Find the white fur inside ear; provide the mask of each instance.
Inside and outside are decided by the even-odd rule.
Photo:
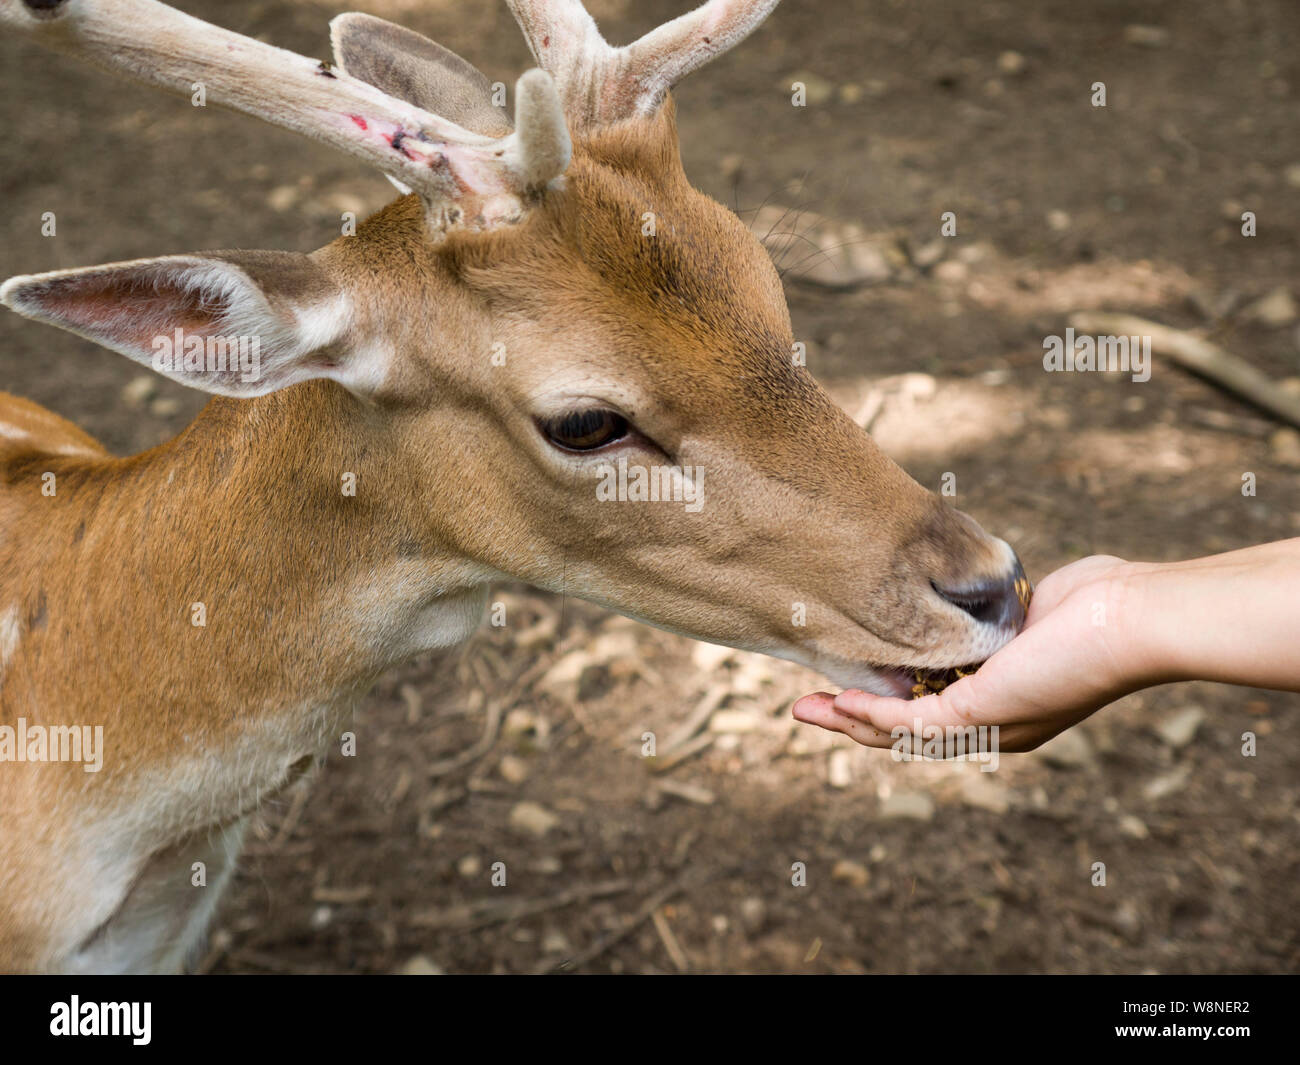
[[[273,355],[276,362],[291,361],[336,339],[342,332],[342,321],[333,328],[326,328],[330,318],[317,315],[312,322],[311,335],[306,335],[300,323],[305,311],[295,309],[293,322],[275,311],[260,289],[242,270],[225,262],[203,260],[201,266],[184,269],[170,278],[159,280],[159,285],[170,283],[187,290],[219,307],[209,331],[216,334],[247,335],[258,337],[264,354]]]
[[[212,393],[236,396],[258,396],[310,378],[331,378],[360,395],[379,386],[387,372],[386,347],[372,344],[359,351],[347,346],[354,328],[354,309],[349,295],[324,276],[303,295],[289,296],[277,291],[278,268],[291,274],[301,266],[287,255],[284,266],[259,264],[258,273],[269,280],[267,292],[239,265],[218,257],[176,256],[14,278],[0,287],[0,300],[25,316],[59,326],[116,351],[179,382]],[[198,359],[172,357],[180,348],[173,340],[199,344]],[[233,366],[224,356],[230,350],[240,351],[241,364]]]

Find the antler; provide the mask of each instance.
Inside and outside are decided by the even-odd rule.
[[[716,56],[736,45],[757,27],[775,7],[780,0],[710,0],[697,9],[655,29],[628,46],[615,48],[606,43],[580,0],[507,0],[539,65],[556,79],[569,115],[586,124],[600,124],[655,112],[673,85]]]
[[[192,97],[202,89],[206,99],[322,141],[374,165],[421,195],[436,227],[486,228],[520,218],[528,201],[568,167],[570,142],[559,97],[551,76],[540,70],[527,71],[517,83],[515,132],[498,139],[474,133],[316,61],[213,26],[153,0],[0,0],[0,24],[19,30],[51,48],[92,61],[117,73]]]

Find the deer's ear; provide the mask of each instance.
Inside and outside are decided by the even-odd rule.
[[[214,252],[134,261],[13,278],[0,287],[0,301],[24,316],[61,327],[112,349],[183,384],[211,393],[245,397],[262,395],[310,378],[331,378],[357,393],[373,392],[385,375],[377,349],[358,349],[347,343],[351,314],[347,295],[314,260],[305,255],[285,252]]]
[[[349,75],[416,106],[446,118],[468,130],[497,138],[511,132],[513,125],[504,108],[494,105],[492,82],[474,66],[451,51],[417,33],[371,15],[351,12],[334,18],[330,24],[335,61]]]

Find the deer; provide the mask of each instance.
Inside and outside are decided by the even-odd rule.
[[[179,972],[191,961],[235,868],[246,827],[259,809],[317,770],[365,691],[395,663],[465,642],[482,622],[493,581],[517,580],[701,640],[795,661],[845,686],[902,695],[916,671],[982,663],[1024,624],[1023,568],[1011,547],[902,471],[830,397],[799,358],[782,283],[768,253],[736,214],[689,184],[679,151],[672,87],[758,28],[777,0],[711,0],[623,47],[608,45],[580,0],[507,0],[537,64],[518,78],[509,110],[477,67],[421,35],[367,14],[341,14],[331,22],[333,62],[319,62],[213,26],[153,0],[0,0],[0,20],[9,31],[118,74],[258,117],[370,163],[398,186],[399,197],[315,253],[214,250],[13,277],[0,290],[9,309],[88,339],[212,398],[177,437],[139,455],[116,457],[76,425],[27,400],[0,392],[0,969],[65,973]],[[631,475],[664,467],[688,470],[701,504],[599,497],[597,478],[615,464]],[[102,727],[99,769],[31,747],[37,729]],[[252,337],[258,357],[219,343]],[[193,863],[204,862],[206,887],[192,886]]]

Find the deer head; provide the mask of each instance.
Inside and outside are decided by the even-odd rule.
[[[756,28],[777,0],[714,0],[621,49],[606,44],[579,0],[509,0],[540,67],[518,79],[512,122],[477,69],[425,38],[367,15],[344,15],[333,22],[333,68],[215,28],[148,0],[1,0],[2,21],[50,44],[187,95],[201,82],[209,99],[320,139],[380,167],[407,194],[318,253],[222,252],[166,257],[10,279],[0,295],[13,310],[86,336],[181,382],[219,395],[208,410],[240,405],[323,434],[346,434],[384,459],[383,507],[368,518],[401,529],[402,550],[442,581],[453,570],[481,582],[503,573],[701,639],[800,661],[840,682],[888,694],[907,689],[909,667],[945,668],[983,660],[1016,633],[1025,613],[1014,588],[1023,575],[1012,549],[907,477],[792,359],[794,340],[780,281],[763,248],[731,212],[691,187],[680,165],[670,86]],[[186,338],[257,338],[259,365],[168,354],[159,351],[178,328]]]

